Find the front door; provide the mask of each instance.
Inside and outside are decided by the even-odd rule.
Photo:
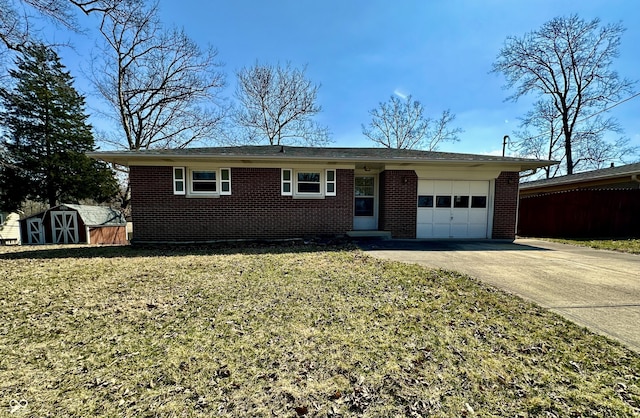
[[[354,230],[378,230],[377,191],[377,175],[363,175],[355,177],[355,186],[354,219],[353,226]]]
[[[51,212],[53,243],[63,244],[78,243],[78,236],[77,213],[72,211],[58,211],[56,212]]]

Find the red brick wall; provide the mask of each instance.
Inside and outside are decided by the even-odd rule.
[[[130,178],[132,194],[131,205],[134,230],[133,241],[177,242],[246,239],[274,239],[343,234],[352,229],[354,189],[354,170],[336,170],[336,187],[338,196],[321,199],[294,199],[290,196],[281,196],[281,171],[277,168],[231,168],[232,195],[215,198],[192,198],[173,194],[172,167],[155,167],[133,166],[130,171]]]
[[[519,172],[502,172],[495,181],[495,192],[494,213],[492,239],[507,239],[511,240],[515,239],[518,200]]]
[[[388,170],[380,173],[380,198],[379,221],[379,229],[391,232],[393,238],[416,238],[417,207],[417,192],[418,178],[416,173],[412,170]]]

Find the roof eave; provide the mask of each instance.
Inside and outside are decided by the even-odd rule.
[[[159,153],[155,154],[136,155],[128,152],[89,152],[87,156],[123,166],[131,166],[138,162],[158,160],[167,163],[199,160],[257,162],[298,161],[324,163],[328,162],[382,164],[393,164],[422,165],[427,164],[450,165],[462,165],[475,164],[509,166],[520,166],[520,171],[536,169],[557,164],[557,161],[535,160],[521,160],[465,159],[431,159],[409,158],[374,158],[363,156],[330,157],[326,156],[316,156],[280,155],[276,156],[270,155],[228,155],[196,154],[182,155],[178,154],[168,155]]]

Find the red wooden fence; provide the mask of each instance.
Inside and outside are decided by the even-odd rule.
[[[523,236],[566,238],[617,238],[640,237],[640,189],[616,189],[614,190],[577,190],[545,194],[534,196],[521,197],[519,201],[518,235]]]

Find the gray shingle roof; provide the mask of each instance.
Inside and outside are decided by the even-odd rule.
[[[109,151],[88,153],[92,157],[107,160],[120,157],[128,158],[189,157],[197,158],[208,157],[236,159],[243,158],[272,159],[278,158],[307,160],[318,159],[354,161],[408,161],[418,162],[422,161],[473,162],[540,163],[539,166],[549,165],[554,162],[532,159],[473,154],[380,148],[303,147],[267,145],[265,146],[251,146],[192,148],[160,150],[120,151]]]
[[[521,189],[526,189],[549,186],[568,184],[611,178],[629,176],[635,174],[640,174],[640,162],[636,163],[630,164],[620,166],[589,171],[551,178],[538,180],[522,183],[520,186]]]

